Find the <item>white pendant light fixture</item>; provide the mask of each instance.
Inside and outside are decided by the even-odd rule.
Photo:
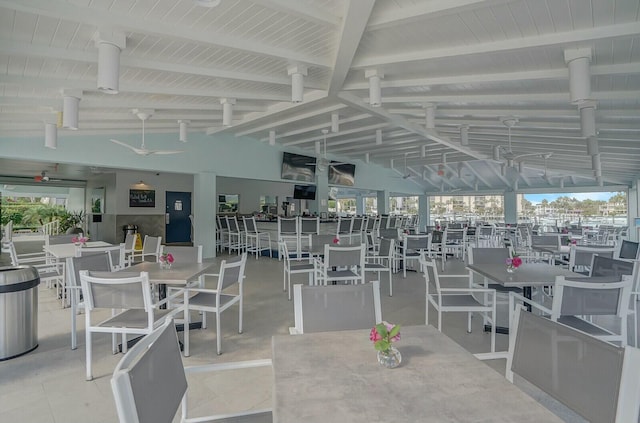
[[[461,125],[460,130],[460,141],[462,146],[468,146],[469,144],[469,139],[468,135],[469,127],[468,125]]]
[[[74,130],[78,130],[79,110],[79,103],[82,96],[82,90],[64,90],[62,94],[63,94],[62,128]]]
[[[115,31],[98,31],[94,37],[96,46],[99,50],[98,63],[98,69],[97,88],[104,93],[111,94],[117,94],[119,90],[120,51],[126,47],[126,38],[124,33]]]
[[[52,149],[57,149],[57,125],[54,123],[49,123],[45,122],[45,147]]]
[[[376,144],[377,145],[381,145],[382,143],[382,131],[381,129],[377,129],[375,134]]]
[[[592,100],[591,95],[591,88],[590,65],[592,54],[591,48],[585,48],[566,49],[564,52],[564,58],[569,70],[570,95],[571,103],[579,105],[587,101]]]
[[[274,130],[270,130],[269,133],[269,145],[271,146],[275,146],[276,142],[276,131]]]
[[[370,106],[375,107],[380,107],[382,103],[381,96],[381,79],[384,78],[384,74],[376,69],[370,69],[365,71],[365,78],[369,80],[369,102]]]
[[[422,106],[425,110],[425,125],[426,129],[431,130],[435,129],[435,113],[436,105],[432,103],[426,103]]]
[[[339,131],[339,114],[337,113],[332,113],[331,116],[331,132],[334,133],[338,133]]]
[[[307,66],[299,64],[288,66],[287,71],[289,76],[290,74],[292,81],[292,103],[300,103],[303,101],[304,93],[304,76],[306,76],[308,72]]]
[[[223,126],[228,127],[232,127],[233,117],[233,107],[236,103],[236,99],[230,98],[221,98],[220,102],[223,108],[223,115],[222,122]]]
[[[178,120],[179,128],[179,141],[183,142],[187,142],[188,141],[187,136],[187,127],[190,122],[189,120]]]

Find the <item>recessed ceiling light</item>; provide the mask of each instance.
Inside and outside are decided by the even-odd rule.
[[[200,6],[212,8],[218,6],[221,2],[221,0],[193,0],[195,4]]]

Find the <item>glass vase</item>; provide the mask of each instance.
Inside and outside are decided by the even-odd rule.
[[[160,262],[160,268],[163,269],[167,270],[171,268],[171,263],[165,262]]]
[[[382,366],[391,369],[399,366],[401,362],[402,358],[400,353],[398,349],[392,346],[386,351],[378,351],[377,354],[378,363]]]
[[[508,273],[514,273],[516,268],[513,266],[507,266],[507,268],[506,269]]]

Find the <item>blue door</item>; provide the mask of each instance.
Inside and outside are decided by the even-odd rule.
[[[191,192],[172,192],[166,191],[166,205],[165,226],[166,243],[188,243],[192,241],[191,206]]]

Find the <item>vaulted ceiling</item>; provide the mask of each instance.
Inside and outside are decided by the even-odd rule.
[[[431,191],[545,188],[628,185],[640,177],[640,1],[631,0],[221,0],[216,7],[203,7],[193,0],[0,0],[0,136],[44,136],[43,121],[55,122],[62,107],[64,93],[80,96],[78,131],[88,134],[132,133],[140,129],[140,120],[130,111],[135,108],[154,109],[146,124],[147,132],[178,132],[178,120],[188,121],[188,132],[228,133],[322,154],[325,134],[328,156],[368,161],[395,168],[398,174]],[[98,52],[95,40],[126,38],[120,57],[119,93],[111,95],[97,90]],[[303,102],[292,102],[292,73],[303,73]],[[232,126],[222,126],[224,99],[233,104]],[[378,107],[370,93],[371,76],[380,80],[381,101]],[[570,72],[568,63],[578,63]]]

